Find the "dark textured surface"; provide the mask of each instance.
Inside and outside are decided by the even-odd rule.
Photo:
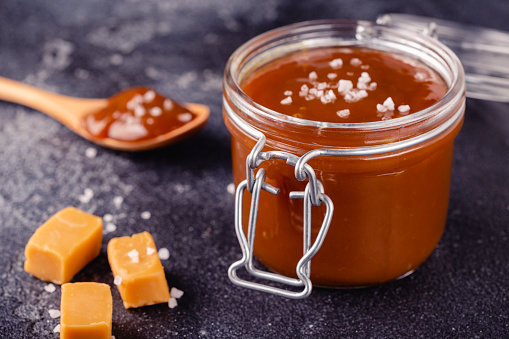
[[[101,216],[111,213],[118,230],[105,235],[101,255],[76,276],[74,280],[113,283],[106,257],[106,242],[112,237],[148,230],[153,234],[158,246],[170,249],[171,259],[163,261],[170,285],[186,291],[175,310],[162,305],[130,310],[123,309],[118,292],[114,289],[113,332],[116,338],[223,337],[265,338],[288,337],[394,338],[399,337],[446,338],[508,338],[509,330],[509,105],[469,100],[464,128],[457,139],[448,224],[439,246],[426,263],[409,278],[380,286],[361,290],[315,290],[307,300],[292,301],[234,287],[227,278],[227,267],[241,255],[233,229],[233,197],[226,189],[231,180],[229,136],[221,118],[221,79],[225,62],[234,49],[249,38],[274,27],[307,19],[330,18],[374,19],[382,12],[403,12],[442,18],[509,31],[509,4],[505,1],[295,1],[281,0],[235,1],[214,0],[168,1],[79,1],[61,0],[31,1],[2,0],[0,4],[0,75],[72,96],[107,97],[124,88],[143,84],[181,101],[206,103],[212,109],[211,121],[201,133],[176,145],[159,150],[135,154],[111,151],[92,145],[41,113],[0,101],[0,294],[0,337],[7,338],[59,337],[51,332],[58,321],[49,317],[48,309],[59,308],[60,290],[48,294],[42,282],[23,272],[24,246],[35,229],[56,211],[70,204]],[[78,200],[86,188],[91,188],[95,195],[87,204]],[[89,147],[97,148],[97,156],[91,159],[84,154]],[[113,202],[116,195],[125,199],[118,208]],[[152,217],[145,221],[139,214],[150,210]]]

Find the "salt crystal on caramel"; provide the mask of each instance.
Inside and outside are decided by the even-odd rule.
[[[111,339],[112,331],[112,294],[109,286],[101,283],[87,282],[81,283],[67,283],[62,285],[60,329],[60,339],[84,338],[105,339]]]
[[[149,232],[143,232],[129,237],[129,236],[110,239],[107,250],[109,261],[117,287],[123,300],[124,308],[130,308],[168,302],[170,294],[163,267],[158,256],[154,241]]]
[[[54,215],[35,231],[25,247],[25,271],[44,281],[50,281],[57,284],[62,284],[70,281],[73,277],[78,272],[99,254],[102,240],[102,219],[72,207],[67,207]]]

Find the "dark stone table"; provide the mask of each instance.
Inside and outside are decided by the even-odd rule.
[[[375,19],[379,13],[398,12],[432,16],[509,31],[509,4],[505,1],[308,1],[270,0],[247,1],[203,0],[173,1],[154,0],[98,1],[54,0],[24,1],[2,0],[0,4],[0,75],[64,94],[83,97],[106,97],[131,86],[144,85],[184,102],[198,102],[211,106],[211,122],[197,135],[170,147],[142,153],[117,152],[95,146],[37,111],[0,101],[0,337],[7,338],[58,337],[52,331],[59,319],[52,319],[47,310],[59,308],[60,289],[48,294],[43,287],[47,284],[23,272],[24,246],[35,229],[54,213],[69,204],[101,216],[111,213],[117,231],[106,234],[100,256],[79,273],[72,281],[96,281],[114,285],[106,256],[106,243],[112,237],[149,230],[160,247],[168,247],[171,257],[163,262],[170,284],[186,292],[174,310],[164,304],[125,311],[116,288],[112,290],[114,301],[113,332],[116,338],[216,337],[269,338],[281,337],[388,338],[508,338],[509,330],[509,105],[469,99],[464,127],[457,139],[447,228],[439,246],[424,265],[408,278],[376,287],[357,290],[333,290],[315,289],[310,297],[298,302],[235,287],[227,280],[227,267],[241,256],[233,228],[233,196],[226,190],[231,181],[229,134],[221,118],[221,88],[223,67],[230,54],[244,41],[271,28],[307,19],[332,18]],[[92,200],[80,199],[87,187],[94,191]],[[148,220],[140,216],[145,210],[152,214]],[[90,147],[98,151],[95,157],[90,156]]]

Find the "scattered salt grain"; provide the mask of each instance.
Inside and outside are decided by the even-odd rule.
[[[341,79],[338,83],[338,92],[341,93],[346,93],[352,89],[353,89],[353,85],[352,81],[348,80],[346,80]]]
[[[381,104],[377,104],[377,111],[383,113],[387,111],[388,110],[385,106]]]
[[[60,331],[60,324],[59,324],[55,326],[53,330],[53,333],[59,333]]]
[[[156,106],[154,107],[153,107],[149,110],[149,114],[152,116],[156,117],[161,115],[162,113],[162,109],[160,107]]]
[[[280,101],[282,102],[279,102],[284,105],[288,105],[292,103],[292,98],[289,96],[284,99]]]
[[[84,203],[88,203],[92,199],[94,195],[92,190],[89,188],[85,188],[84,193],[83,195],[79,196],[79,198],[80,202]]]
[[[333,73],[329,73],[328,75],[327,73],[327,77],[331,80],[335,79],[336,77],[337,79],[337,74]]]
[[[137,117],[141,117],[145,115],[146,113],[146,111],[144,107],[140,105],[139,105],[134,108],[134,115]]]
[[[360,66],[362,63],[363,62],[359,59],[357,58],[353,58],[350,60],[350,64],[355,67]]]
[[[343,109],[345,110],[341,110],[337,112],[337,115],[342,118],[347,118],[350,114],[350,110],[348,109]]]
[[[133,263],[139,263],[139,254],[137,250],[135,249],[132,250],[127,253],[127,254],[131,259]]]
[[[391,97],[389,97],[384,101],[383,106],[384,106],[389,110],[393,111],[395,109],[395,105],[394,102]]]
[[[285,96],[290,96],[294,93],[292,91],[288,90],[287,89],[284,93]]]
[[[153,118],[147,118],[146,120],[147,124],[151,124],[150,125],[154,123],[154,122]]]
[[[87,158],[95,158],[97,154],[97,149],[90,147],[89,147],[85,150],[85,154]]]
[[[117,196],[113,198],[113,204],[114,204],[116,208],[120,208],[121,204],[122,205],[124,198],[121,196]]]
[[[317,80],[318,76],[316,72],[314,71],[313,71],[309,73],[309,76],[308,76],[311,81],[313,81]]]
[[[163,247],[164,248],[160,248],[158,252],[158,255],[161,260],[165,260],[169,259],[170,255],[169,251],[168,249]]]
[[[110,233],[116,231],[117,227],[116,225],[110,222],[108,222],[105,227],[104,232],[105,233]]]
[[[117,287],[118,286],[122,283],[122,277],[118,275],[114,277],[114,283]]]
[[[184,292],[174,287],[172,287],[170,291],[170,296],[173,298],[177,299],[181,298],[184,294]]]
[[[227,188],[227,192],[233,195],[234,193],[235,195],[235,187],[234,183],[230,183],[229,185],[228,183],[226,190]]]
[[[156,94],[153,90],[148,90],[150,91],[145,92],[144,96],[143,94],[144,100],[144,101],[148,103],[151,102],[155,98]]]
[[[51,283],[48,284],[44,286],[44,290],[49,293],[53,293],[56,289],[55,285]]]
[[[51,318],[56,318],[60,317],[60,310],[54,309],[49,309],[48,311]]]
[[[113,216],[110,214],[106,214],[103,216],[103,220],[106,222],[109,222],[113,221]]]
[[[410,110],[410,106],[408,105],[401,105],[398,107],[398,111],[403,114],[404,113],[408,113]]]
[[[174,298],[170,298],[168,302],[169,309],[170,308],[172,309],[178,306],[177,300]]]
[[[185,112],[187,113],[182,113],[177,116],[178,120],[182,122],[188,122],[192,120],[192,114]]]
[[[163,103],[163,106],[165,110],[172,110],[173,106],[173,104],[172,100],[168,99],[165,99]]]
[[[377,88],[377,83],[375,82],[373,82],[369,84],[368,89],[368,90],[373,91]]]
[[[147,255],[151,255],[155,253],[157,251],[153,248],[149,247],[146,248],[146,253]]]
[[[337,69],[341,68],[343,64],[343,61],[340,57],[329,62],[329,64],[333,69]]]
[[[141,213],[141,218],[146,220],[150,219],[151,215],[152,214],[148,211],[145,211]]]

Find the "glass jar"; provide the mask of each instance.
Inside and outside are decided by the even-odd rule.
[[[233,171],[234,182],[237,186],[236,218],[237,232],[244,254],[243,259],[230,268],[230,279],[240,285],[283,295],[282,290],[243,280],[237,276],[236,269],[243,265],[256,276],[295,286],[304,286],[308,291],[286,296],[301,297],[308,295],[311,288],[305,280],[310,279],[313,285],[341,288],[362,287],[394,280],[408,275],[426,260],[440,240],[446,221],[454,140],[462,125],[465,106],[465,77],[460,61],[446,46],[429,36],[402,28],[362,21],[327,20],[300,23],[273,30],[252,39],[236,50],[226,65],[223,94],[223,114],[225,123],[231,134]],[[256,103],[242,91],[243,81],[257,70],[279,58],[303,49],[327,48],[337,46],[354,46],[403,55],[420,61],[438,73],[448,86],[448,91],[438,102],[424,110],[397,119],[364,123],[329,123],[305,120],[281,114]],[[263,273],[252,266],[252,253],[260,260],[272,273]],[[311,264],[306,264],[314,254]]]

